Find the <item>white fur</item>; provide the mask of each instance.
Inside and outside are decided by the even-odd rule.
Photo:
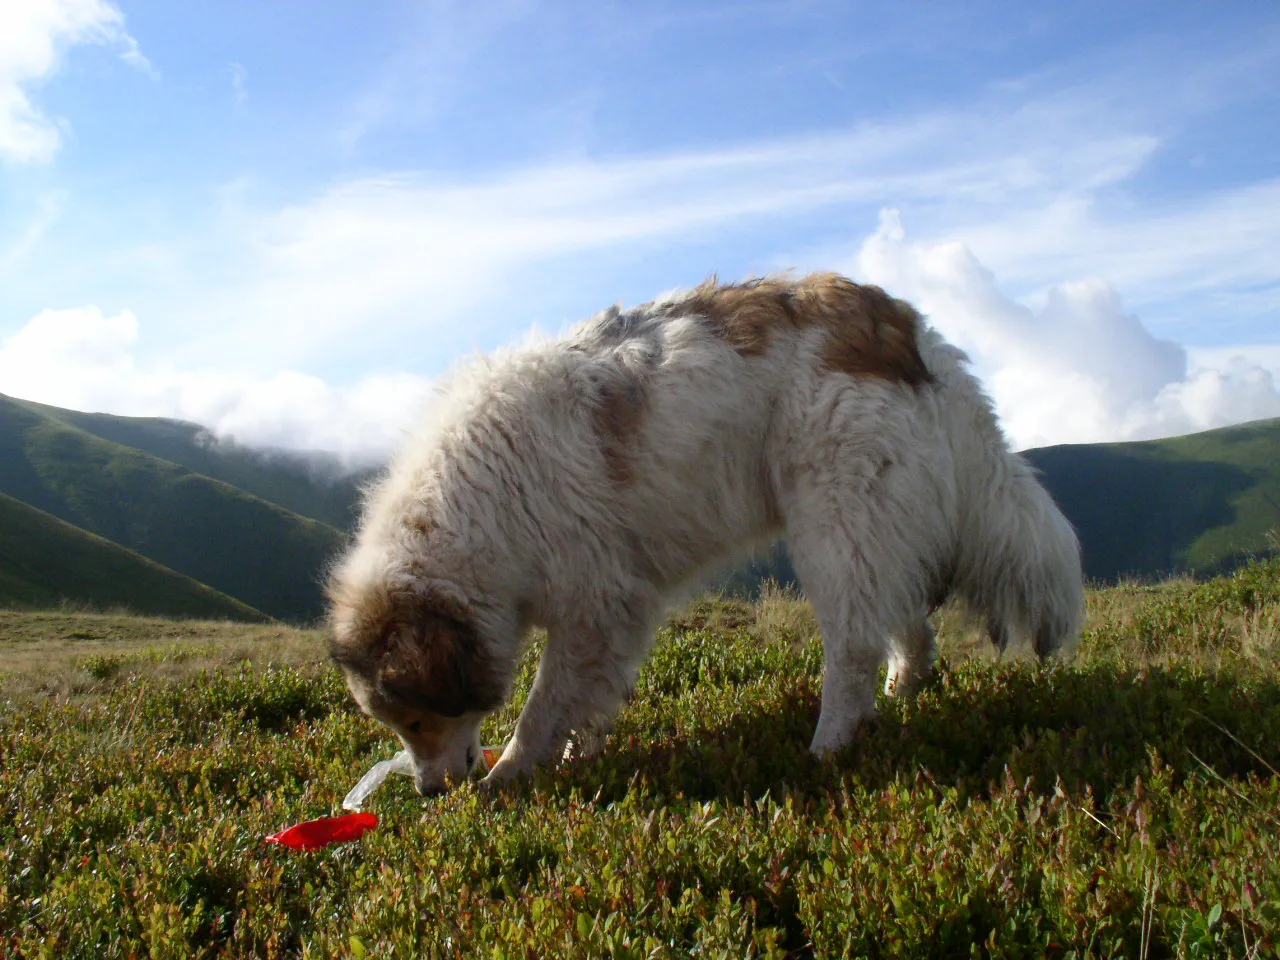
[[[958,592],[989,617],[997,642],[1023,634],[1043,656],[1073,638],[1082,622],[1083,590],[1076,536],[1024,461],[1010,451],[966,358],[916,316],[916,346],[933,380],[919,385],[825,371],[818,355],[826,332],[820,325],[777,330],[764,355],[742,356],[697,316],[680,316],[680,295],[621,314],[616,308],[585,322],[560,341],[538,343],[463,366],[449,377],[429,420],[404,448],[369,499],[357,542],[334,576],[355,590],[395,581],[438,580],[466,600],[486,653],[508,683],[528,627],[539,624],[549,631],[546,650],[513,738],[489,778],[499,781],[559,757],[570,735],[606,729],[630,690],[669,598],[726,557],[784,533],[801,582],[821,621],[826,663],[821,713],[810,749],[823,755],[850,743],[860,723],[873,713],[877,670],[888,661],[891,690],[911,690],[930,672],[935,654],[928,614],[948,593]],[[641,390],[643,412],[623,448],[631,474],[625,483],[608,474],[594,404],[607,388]]]

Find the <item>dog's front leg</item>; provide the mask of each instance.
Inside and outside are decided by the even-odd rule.
[[[552,644],[548,644],[527,700],[518,720],[515,732],[497,762],[486,777],[484,783],[491,786],[529,774],[536,768],[559,758],[563,752],[570,733],[574,683],[563,657]]]
[[[587,756],[601,749],[616,713],[634,682],[637,664],[647,648],[647,629],[601,615],[591,618],[587,624],[575,624],[549,628],[547,646],[512,740],[484,782],[492,785],[521,776],[564,756],[567,742],[573,737],[572,755]]]

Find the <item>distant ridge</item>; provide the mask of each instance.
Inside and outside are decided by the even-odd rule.
[[[356,522],[360,485],[377,471],[368,469],[348,473],[335,456],[318,451],[306,453],[252,448],[214,437],[206,428],[190,422],[165,418],[129,417],[74,411],[23,400],[13,400],[17,404],[108,441],[127,446],[177,464],[197,473],[231,485],[306,518],[314,519],[344,532]]]
[[[325,564],[340,548],[344,538],[335,528],[303,517],[232,486],[131,447],[104,440],[36,407],[0,396],[0,491],[83,529],[106,538],[279,619],[297,622],[313,620],[323,615],[322,574]]]
[[[1161,440],[1103,444],[1062,445],[1023,451],[1023,456],[1040,472],[1043,482],[1078,531],[1082,544],[1086,577],[1101,583],[1126,578],[1154,579],[1181,572],[1204,578],[1233,570],[1251,558],[1267,558],[1280,550],[1280,417]],[[752,594],[766,578],[791,586],[797,581],[785,547],[779,543],[725,573],[715,586],[731,594]]]
[[[130,418],[65,410],[0,396],[0,492],[108,540],[270,616],[298,623],[323,616],[322,580],[325,566],[338,551],[357,513],[360,482],[371,475],[337,477],[321,456],[262,451],[211,441],[206,431],[194,424],[159,418]],[[1181,571],[1205,577],[1234,568],[1248,557],[1274,555],[1278,545],[1267,534],[1280,530],[1280,418],[1158,441],[1047,447],[1024,452],[1082,536],[1087,576],[1102,582],[1130,576],[1154,578]],[[753,593],[765,578],[795,583],[786,549],[777,547],[727,571],[713,586],[736,593]],[[0,563],[22,563],[35,548],[9,537]],[[50,597],[66,595],[54,570],[47,570]],[[41,585],[27,581],[28,595]]]
[[[1206,577],[1234,569],[1250,558],[1274,555],[1277,546],[1268,536],[1280,533],[1280,417],[1158,441],[1059,446],[1029,450],[1023,455],[1041,471],[1044,483],[1081,534],[1087,576],[1106,582],[1123,576],[1156,577],[1180,571]]]
[[[134,613],[186,618],[227,619],[256,622],[271,620],[264,613],[100,537],[95,536],[6,495],[0,493],[0,606],[41,608],[55,606],[67,599],[103,608],[124,607]]]

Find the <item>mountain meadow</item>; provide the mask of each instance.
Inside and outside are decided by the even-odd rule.
[[[48,608],[66,604],[71,596],[81,605],[155,611],[176,617],[263,620],[270,619],[249,606],[103,538],[88,532],[0,493],[0,593],[13,604],[29,608]]]
[[[381,824],[358,842],[302,853],[267,844],[264,837],[303,820],[340,813],[341,798],[372,764],[399,749],[386,730],[360,714],[324,653],[322,574],[352,525],[363,481],[322,456],[248,450],[179,421],[86,414],[0,397],[0,958],[443,957],[456,958],[1280,957],[1280,419],[1154,442],[1044,448],[1026,452],[1080,532],[1091,588],[1088,627],[1072,655],[1041,666],[1022,652],[999,657],[960,609],[939,611],[940,668],[917,697],[880,700],[880,717],[849,750],[820,763],[807,753],[821,691],[821,646],[811,609],[788,582],[789,562],[781,546],[728,573],[711,594],[672,614],[606,749],[490,794],[470,782],[428,801],[395,776],[369,801]],[[485,724],[485,743],[504,743],[531,684],[541,638],[533,637],[512,701]]]
[[[939,616],[942,659],[934,680],[914,699],[881,701],[879,719],[851,749],[820,763],[806,753],[820,693],[821,652],[810,608],[792,593],[769,588],[754,602],[707,598],[672,616],[605,750],[490,794],[467,782],[442,798],[423,800],[395,776],[369,801],[381,824],[359,841],[306,853],[267,844],[264,837],[298,821],[338,813],[342,797],[366,769],[398,748],[385,730],[358,712],[324,655],[320,633],[279,625],[149,619],[91,612],[0,612],[0,956],[15,958],[383,957],[388,958],[1275,957],[1280,946],[1280,559],[1199,584],[1188,580],[1091,590],[1089,625],[1073,657],[1043,666],[1019,655],[998,658],[957,610]],[[504,742],[532,678],[536,637],[511,704],[485,724],[485,742]]]

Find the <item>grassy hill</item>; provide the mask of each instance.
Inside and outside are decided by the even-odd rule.
[[[217,439],[205,428],[190,422],[161,418],[126,417],[74,411],[15,399],[18,405],[104,439],[186,467],[191,471],[228,484],[299,515],[319,521],[342,531],[352,527],[356,519],[360,484],[371,476],[372,470],[344,475],[336,458],[320,452],[304,454],[278,450],[260,450]]]
[[[104,607],[125,607],[135,612],[175,617],[261,621],[269,619],[253,608],[107,540],[84,531],[10,497],[0,493],[0,607],[53,607],[68,599]]]
[[[1150,577],[1177,571],[1206,575],[1234,568],[1250,556],[1274,554],[1276,546],[1267,536],[1280,529],[1280,419],[1272,419],[1175,438],[1144,442],[1046,447],[1026,452],[1026,456],[1042,473],[1044,483],[1081,534],[1087,575],[1103,581],[1127,575]]]
[[[705,601],[667,624],[605,749],[490,795],[467,783],[442,798],[419,799],[406,778],[393,777],[370,801],[381,823],[359,842],[305,854],[265,844],[263,837],[305,819],[338,813],[342,796],[371,764],[400,748],[391,735],[357,710],[314,633],[250,626],[209,630],[197,624],[0,614],[0,954],[15,957],[95,958],[420,957],[712,958],[959,957],[1276,957],[1280,938],[1280,560],[1205,584],[1092,591],[1089,628],[1073,661],[1044,665],[994,656],[945,616],[939,628],[944,661],[933,683],[911,700],[880,699],[880,720],[852,747],[821,763],[804,750],[816,718],[823,662],[809,609],[774,595],[757,605]],[[525,658],[512,703],[484,724],[484,742],[503,743],[532,681],[534,657]],[[83,635],[94,651],[67,665]]]
[[[0,397],[0,492],[130,549],[277,618],[295,621],[312,620],[323,612],[321,572],[328,559],[341,547],[342,535],[332,527],[299,516],[248,493],[132,447],[105,440],[27,405]]]

